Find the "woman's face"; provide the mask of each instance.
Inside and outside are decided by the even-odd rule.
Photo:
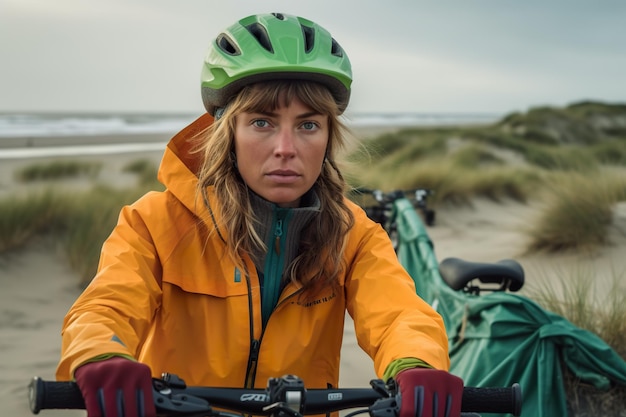
[[[324,159],[329,138],[329,123],[328,116],[317,113],[304,104],[295,97],[289,105],[270,112],[250,113],[242,113],[236,116],[235,139],[235,149],[237,165],[240,174],[250,189],[265,199],[282,207],[299,207],[300,199],[313,185],[319,176]]]

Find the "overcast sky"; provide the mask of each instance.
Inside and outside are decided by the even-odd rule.
[[[455,1],[421,0],[0,0],[0,112],[56,111],[173,112],[196,113],[203,112],[199,89],[200,68],[209,42],[227,25],[249,14],[274,11],[302,15],[326,27],[348,53],[353,65],[354,79],[351,112],[481,112],[502,114],[540,105],[560,106],[587,99],[626,103],[626,0],[461,0]]]

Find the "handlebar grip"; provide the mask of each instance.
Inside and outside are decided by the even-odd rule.
[[[516,416],[520,416],[522,405],[522,396],[521,387],[518,383],[514,383],[511,387],[502,388],[498,387],[491,388],[465,387],[462,399],[462,412],[468,412],[491,413],[510,413]]]
[[[39,377],[34,377],[29,384],[29,403],[30,409],[33,414],[38,414],[41,409],[85,409],[85,403],[80,391],[76,383],[72,382],[44,381]]]

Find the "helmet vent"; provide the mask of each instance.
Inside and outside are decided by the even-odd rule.
[[[333,38],[332,40],[331,53],[333,56],[342,57],[344,56],[344,54],[343,50],[337,41]]]
[[[254,38],[258,41],[261,46],[269,52],[273,53],[274,52],[271,44],[269,36],[264,26],[259,23],[253,23],[245,27]]]
[[[285,19],[283,14],[279,13],[271,13],[273,16],[280,20],[284,20]]]
[[[241,53],[237,47],[227,35],[222,33],[218,37],[216,40],[218,47],[226,53],[233,56],[240,55]]]
[[[314,29],[308,26],[302,25],[302,29],[305,45],[305,52],[308,53],[313,49],[314,45],[315,37],[315,33]]]

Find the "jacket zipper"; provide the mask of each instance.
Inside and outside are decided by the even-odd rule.
[[[254,381],[256,376],[256,372],[258,361],[260,346],[260,340],[252,339],[251,342],[247,373],[246,377],[245,388],[253,389],[254,385]]]
[[[280,256],[281,252],[280,243],[282,242],[280,241],[283,234],[283,219],[279,218],[277,221],[274,233],[275,238],[274,241],[274,248],[276,255]]]
[[[267,256],[264,267],[264,278],[262,300],[262,319],[263,327],[265,327],[270,316],[278,301],[282,277],[282,272],[284,261],[284,245],[283,236],[288,223],[290,211],[283,209],[276,209],[272,226],[273,232],[273,244],[268,245],[271,249],[267,251]]]
[[[253,311],[252,292],[250,278],[249,274],[247,272],[245,276],[247,288],[249,316],[250,341],[250,349],[245,380],[244,383],[244,388],[253,388],[255,378],[259,352],[260,348],[260,340],[254,339],[254,324]]]
[[[268,251],[267,255],[263,287],[268,289],[263,291],[262,298],[265,302],[262,301],[262,331],[260,339],[254,339],[253,322],[253,310],[250,278],[247,277],[250,326],[250,337],[251,343],[245,385],[246,388],[253,388],[255,381],[261,343],[267,322],[272,312],[278,304],[279,290],[281,282],[281,278],[279,275],[278,280],[274,279],[278,274],[282,276],[282,270],[283,260],[282,253],[284,252],[281,247],[285,224],[289,211],[278,209],[275,214],[275,218],[273,228],[273,248]],[[271,283],[271,288],[265,287]],[[287,297],[288,299],[299,291]]]

